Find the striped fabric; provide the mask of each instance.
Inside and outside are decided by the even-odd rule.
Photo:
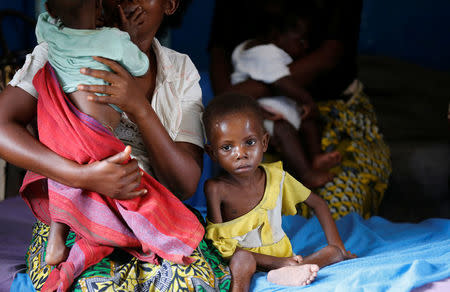
[[[183,205],[180,200],[145,172],[140,187],[149,190],[146,195],[130,200],[115,200],[90,191],[68,187],[29,171],[25,177],[20,192],[38,219],[48,224],[51,220],[67,224],[76,234],[76,241],[70,252],[68,260],[53,270],[43,288],[67,290],[75,278],[90,266],[98,262],[113,251],[114,247],[120,247],[141,260],[156,264],[158,260],[158,256],[178,264],[189,264],[194,260],[189,257],[202,239],[204,234],[203,227],[194,214]],[[55,152],[62,156],[82,164],[91,163],[105,158],[124,150],[125,145],[97,121],[74,107],[61,89],[55,74],[48,62],[35,76],[33,83],[39,94],[38,103],[38,128],[40,141]]]

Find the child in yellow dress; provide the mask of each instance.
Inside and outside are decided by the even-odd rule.
[[[311,284],[320,268],[356,256],[347,251],[341,239],[326,202],[283,170],[281,162],[269,164],[261,164],[263,155],[267,148],[269,137],[264,128],[260,108],[254,99],[236,94],[227,94],[215,98],[208,106],[203,117],[208,143],[205,148],[210,157],[225,170],[225,174],[208,180],[205,184],[205,194],[207,201],[207,220],[206,237],[210,239],[225,259],[229,259],[232,276],[232,291],[247,291],[255,270],[268,271],[268,280],[276,284],[296,286]],[[293,215],[297,214],[296,205],[303,202],[314,210],[325,233],[329,245],[304,258],[293,254],[291,243],[281,227],[282,215]]]

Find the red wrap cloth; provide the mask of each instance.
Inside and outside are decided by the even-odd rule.
[[[143,175],[140,187],[149,190],[146,195],[130,200],[116,200],[90,191],[68,187],[35,173],[27,172],[20,193],[38,219],[47,224],[52,220],[69,225],[76,235],[76,241],[70,252],[68,259],[52,271],[43,288],[50,290],[67,290],[77,276],[87,268],[96,263],[112,252],[114,247],[121,247],[140,260],[158,264],[156,255],[179,264],[190,264],[193,259],[189,257],[202,239],[204,234],[203,227],[194,214],[187,209],[179,199],[147,173]],[[47,63],[34,77],[33,83],[39,95],[37,109],[39,140],[50,149],[62,156],[81,164],[85,164],[101,160],[124,150],[125,145],[96,120],[76,109],[62,90],[51,66]]]

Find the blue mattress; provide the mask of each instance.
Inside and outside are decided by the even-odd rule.
[[[450,277],[450,219],[429,219],[418,224],[400,223],[392,223],[380,217],[375,217],[365,220],[356,214],[350,214],[337,221],[339,231],[347,249],[358,255],[358,258],[338,263],[320,270],[316,279],[311,285],[300,288],[279,286],[269,283],[266,279],[266,273],[257,273],[253,278],[251,287],[252,291],[339,291],[345,292],[350,291],[393,291],[398,292],[407,291],[430,282],[441,280]],[[284,218],[285,231],[291,239],[295,254],[308,255],[326,245],[326,240],[317,219],[313,218],[308,220],[299,216],[290,216]]]

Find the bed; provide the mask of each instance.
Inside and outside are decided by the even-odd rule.
[[[448,217],[448,143],[448,133],[447,124],[436,127],[433,123],[439,121],[435,110],[447,112],[450,82],[444,82],[447,75],[434,75],[426,71],[421,71],[422,86],[434,91],[419,91],[412,89],[406,92],[398,89],[405,85],[394,79],[403,72],[410,74],[418,68],[386,59],[372,58],[362,58],[361,75],[371,91],[371,96],[380,117],[380,124],[392,149],[394,171],[387,199],[390,205],[384,208],[383,216],[391,220],[401,218],[413,221],[421,221],[416,223],[396,223],[376,216],[366,220],[355,214],[351,214],[337,221],[338,228],[348,249],[360,257],[323,268],[313,284],[302,288],[285,287],[273,285],[267,281],[264,273],[258,273],[252,278],[251,291],[404,291],[425,292],[450,291],[450,220],[441,218],[422,220],[422,217]],[[35,219],[21,198],[15,196],[0,203],[0,292],[9,290],[15,276],[16,278],[11,291],[31,291],[29,279],[24,272],[26,248],[31,238],[32,225]],[[315,218],[307,219],[297,216],[284,217],[284,228],[293,242],[294,250],[297,254],[307,255],[322,247],[326,242]],[[215,172],[215,168],[205,155],[204,170],[198,192],[187,202],[206,214],[202,190],[203,182]],[[422,118],[415,123],[407,123],[403,120],[396,121],[395,117],[411,99],[412,95],[423,100],[414,110],[406,111],[409,117]],[[435,208],[428,214],[420,213],[420,197],[427,197],[441,206],[437,213]],[[212,97],[212,93],[207,72],[201,72],[201,84],[206,104]],[[427,159],[426,167],[416,167],[430,151],[439,158],[433,160]],[[422,96],[437,95],[437,89],[447,93],[428,100]],[[423,119],[421,110],[436,116],[430,120]],[[392,102],[393,97],[403,94],[403,98]],[[391,76],[383,75],[388,66]],[[408,156],[404,156],[405,144],[408,148]],[[405,213],[412,208],[415,214]],[[435,83],[427,83],[427,77]],[[374,101],[373,94],[378,95]],[[399,130],[403,136],[397,135]],[[307,242],[302,238],[308,238]]]

